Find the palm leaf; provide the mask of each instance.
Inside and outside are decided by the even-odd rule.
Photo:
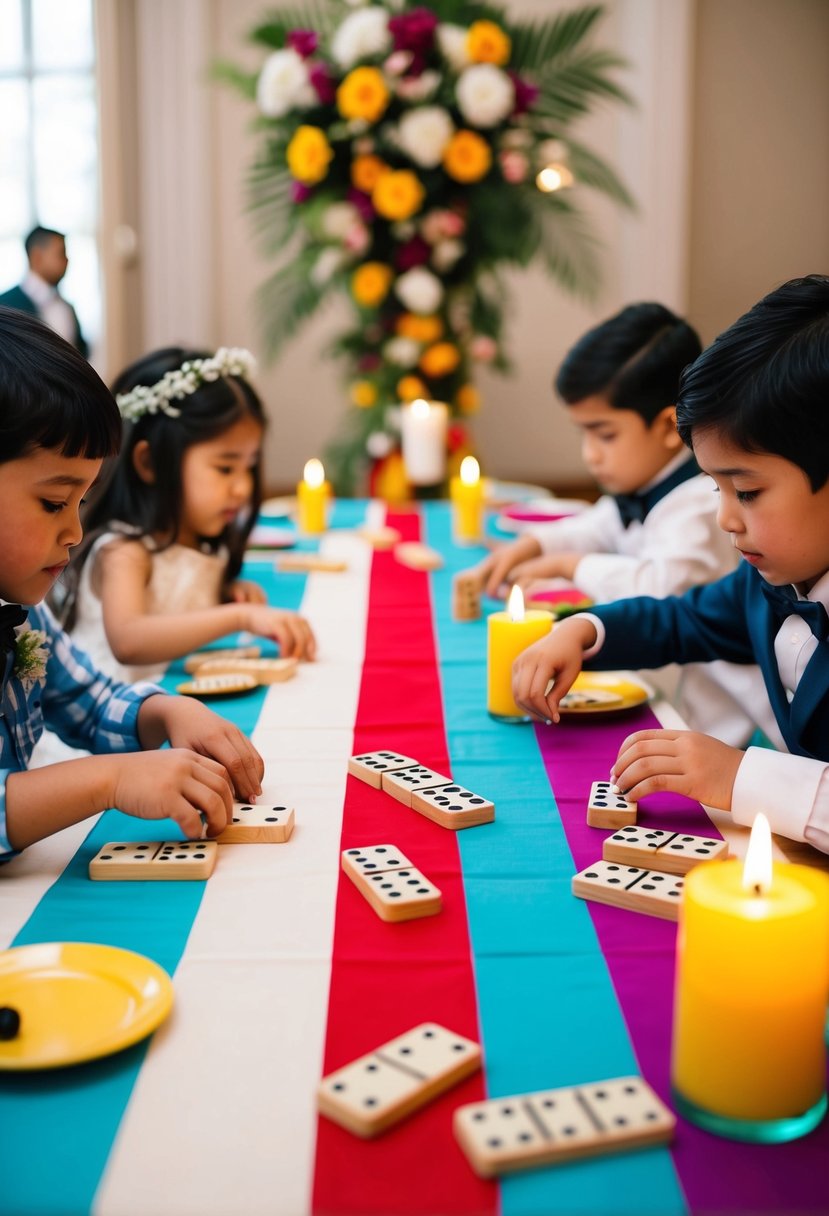
[[[601,272],[599,262],[600,243],[591,230],[587,220],[571,201],[558,192],[551,194],[536,192],[532,203],[537,234],[539,252],[547,270],[565,289],[587,300],[594,299],[601,281]]]
[[[263,251],[271,253],[280,252],[288,238],[295,229],[297,217],[296,208],[292,192],[293,180],[287,170],[280,170],[270,164],[259,164],[250,171],[248,179],[248,208],[252,216],[254,229],[263,245]]]
[[[210,77],[217,82],[227,84],[234,88],[249,100],[255,100],[259,73],[246,72],[234,64],[224,60],[218,60],[211,65],[209,72]]]
[[[583,145],[574,141],[568,136],[566,141],[568,149],[567,163],[578,182],[598,190],[622,205],[635,209],[635,200],[613,169],[603,160],[590,151]]]
[[[588,113],[593,100],[598,97],[633,104],[630,95],[608,75],[609,71],[625,67],[625,60],[610,52],[592,50],[571,59],[566,63],[554,65],[538,77],[539,95],[534,107],[536,111],[551,120],[564,125]]]
[[[263,320],[263,335],[268,353],[272,357],[276,356],[284,344],[317,310],[323,301],[329,302],[332,296],[327,284],[319,286],[314,283],[310,274],[313,258],[304,250],[299,256],[288,261],[260,286],[256,294],[257,312]]]
[[[604,13],[604,8],[599,4],[561,13],[553,18],[540,21],[523,22],[513,28],[510,67],[520,71],[538,72],[574,50],[588,34],[596,22]]]

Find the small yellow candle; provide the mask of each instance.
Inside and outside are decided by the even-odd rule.
[[[297,485],[298,509],[298,525],[300,532],[308,535],[323,532],[326,526],[327,505],[331,490],[330,484],[325,479],[324,467],[319,459],[311,459],[304,465],[303,480]]]
[[[512,667],[515,660],[522,651],[549,632],[552,624],[551,615],[545,611],[535,610],[525,611],[523,595],[520,587],[514,586],[510,595],[506,611],[492,613],[488,619],[488,696],[487,707],[490,714],[513,721],[526,721],[527,716],[514,701],[512,694]]]
[[[672,1067],[674,1090],[683,1113],[713,1130],[747,1139],[786,1139],[809,1130],[822,1115],[826,1076],[824,1026],[829,985],[829,877],[803,865],[771,863],[771,836],[764,816],[757,815],[744,866],[738,859],[696,867],[686,879],[680,918]],[[816,1111],[816,1118],[797,1129],[797,1120]],[[781,1134],[763,1134],[762,1125],[781,1127]],[[727,1120],[744,1126],[728,1131]]]
[[[478,461],[473,456],[467,456],[461,463],[459,477],[453,477],[450,482],[450,496],[453,506],[453,529],[455,541],[463,543],[474,543],[481,539],[483,527],[484,496]]]

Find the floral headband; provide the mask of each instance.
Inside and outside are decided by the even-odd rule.
[[[123,418],[134,422],[146,414],[155,414],[160,411],[172,418],[180,416],[181,410],[171,403],[194,393],[204,382],[212,382],[224,376],[237,376],[248,381],[256,371],[256,359],[247,349],[221,347],[211,358],[190,360],[183,363],[181,367],[167,372],[158,382],[150,386],[138,385],[130,391],[116,395],[116,402]]]

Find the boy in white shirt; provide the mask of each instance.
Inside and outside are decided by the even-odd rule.
[[[737,559],[729,540],[716,526],[716,500],[710,479],[701,474],[692,453],[685,449],[676,428],[676,401],[681,373],[702,351],[697,333],[683,320],[657,302],[630,305],[584,335],[567,354],[554,385],[582,436],[583,461],[606,493],[594,506],[577,516],[531,527],[516,542],[497,548],[481,565],[487,593],[496,596],[505,582],[529,588],[539,579],[561,577],[572,581],[597,604],[644,594],[662,598],[717,579],[734,569]],[[745,744],[759,724],[775,743],[781,742],[758,669],[719,663],[704,672],[692,667],[684,672],[678,692],[676,671],[662,673],[657,683],[676,702],[685,720],[734,745]]]
[[[587,659],[594,668],[728,660],[743,664],[759,663],[773,711],[789,755],[753,747],[744,752],[696,731],[657,730],[638,732],[623,742],[611,779],[634,801],[660,789],[674,791],[731,812],[738,823],[747,824],[762,810],[776,831],[829,852],[829,370],[829,277],[815,275],[791,281],[772,293],[726,330],[684,374],[677,409],[679,432],[719,491],[718,522],[744,560],[736,571],[715,583],[663,600],[641,597],[604,606],[561,623],[548,638],[524,651],[513,668],[513,690],[517,703],[546,722],[558,721],[558,705]]]

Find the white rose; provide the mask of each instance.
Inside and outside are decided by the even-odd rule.
[[[469,58],[467,50],[467,30],[462,27],[451,24],[438,24],[436,35],[439,48],[443,56],[454,70],[461,71],[469,64]]]
[[[443,297],[443,288],[437,277],[425,268],[414,267],[397,278],[394,289],[398,297],[407,309],[418,314],[431,314],[439,307]]]
[[[317,101],[317,95],[309,81],[308,70],[304,60],[291,48],[277,51],[268,57],[261,71],[257,85],[257,102],[262,113],[269,117],[277,118],[282,117],[295,107],[311,106]]]
[[[465,246],[462,242],[452,239],[445,239],[440,241],[434,246],[431,257],[431,261],[436,270],[442,274],[448,272],[465,252]]]
[[[460,75],[456,88],[456,94],[458,105],[466,121],[476,127],[491,127],[497,125],[512,112],[515,102],[514,85],[508,76],[494,65],[483,63],[468,68]]]
[[[435,168],[440,164],[443,152],[453,133],[454,126],[448,113],[444,108],[436,106],[423,106],[407,112],[401,119],[398,128],[398,144],[414,163],[423,168]]]
[[[359,60],[385,54],[391,45],[391,37],[388,30],[388,13],[381,7],[372,6],[360,9],[348,15],[335,32],[331,44],[331,53],[336,62],[344,69],[348,69]]]
[[[360,216],[355,206],[347,202],[339,202],[329,205],[326,209],[323,217],[322,226],[324,234],[332,239],[344,241],[351,231],[360,221]]]
[[[376,459],[382,459],[389,455],[395,446],[394,439],[384,432],[379,431],[370,433],[366,440],[366,450],[369,455]]]
[[[405,368],[413,367],[419,360],[421,345],[412,339],[403,337],[395,337],[386,342],[383,348],[383,352],[387,361],[397,366]]]

